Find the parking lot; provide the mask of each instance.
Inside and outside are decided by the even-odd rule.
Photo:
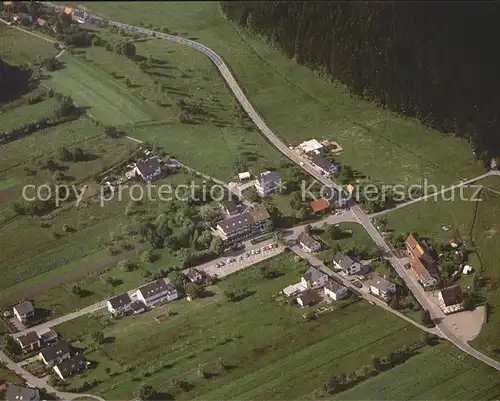
[[[228,252],[224,254],[224,256],[201,266],[198,266],[197,269],[217,278],[222,278],[252,265],[273,257],[283,252],[285,247],[282,245],[275,244],[271,241],[266,241],[253,245],[241,250]]]

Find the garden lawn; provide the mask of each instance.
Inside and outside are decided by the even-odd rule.
[[[110,323],[108,319],[89,316],[65,323],[56,328],[64,338],[88,349],[85,355],[89,360],[98,362],[97,368],[71,380],[68,389],[94,379],[100,380],[99,384],[88,391],[110,399],[129,399],[142,383],[150,384],[166,398],[173,396],[177,399],[292,399],[322,387],[332,374],[354,371],[364,365],[370,364],[374,355],[385,355],[405,345],[419,341],[421,332],[403,321],[362,301],[355,302],[315,321],[307,321],[302,317],[303,309],[272,299],[283,287],[297,281],[307,267],[303,262],[293,262],[293,255],[284,255],[265,262],[268,268],[280,273],[279,278],[263,280],[258,266],[249,268],[211,287],[207,297],[189,303],[185,300],[175,301],[138,316],[124,318]],[[233,288],[245,288],[248,296],[239,302],[229,303],[222,295],[224,291]],[[102,328],[107,340],[95,350],[90,334]],[[153,317],[169,311],[169,320],[162,324],[154,322]],[[193,387],[188,392],[181,391],[173,379]],[[222,358],[223,363],[232,366],[231,370],[222,372],[217,358]],[[203,379],[197,374],[200,364],[211,378]]]
[[[485,285],[481,290],[481,294],[492,307],[487,320],[479,335],[473,342],[475,346],[495,358],[500,358],[500,343],[497,333],[497,329],[500,319],[498,312],[500,305],[500,271],[497,264],[500,259],[500,195],[483,189],[480,194],[481,202],[477,202],[461,200],[450,201],[440,200],[436,201],[432,200],[424,201],[390,213],[386,216],[388,220],[387,229],[395,230],[394,235],[411,231],[416,231],[420,236],[428,237],[435,241],[444,241],[456,236],[466,241],[467,248],[475,251],[469,257],[468,263],[472,266],[479,276],[484,278]],[[499,182],[498,177],[491,177],[483,184],[490,187],[495,187]],[[467,189],[463,191],[466,198],[473,195],[475,189]],[[450,231],[443,231],[441,226],[451,226]],[[467,277],[461,277],[462,286],[466,284]],[[455,192],[457,199],[459,190]]]
[[[333,399],[338,400],[442,400],[494,400],[500,398],[500,377],[497,371],[461,352],[449,344],[443,343],[428,350],[424,353],[414,357],[403,364],[358,385],[352,389],[339,394]]]
[[[480,174],[483,168],[475,161],[470,145],[463,140],[428,129],[413,119],[404,118],[365,101],[350,97],[346,88],[339,84],[335,84],[288,59],[268,44],[247,33],[244,29],[225,21],[216,2],[200,2],[190,3],[168,2],[150,3],[146,5],[122,2],[87,2],[87,7],[106,17],[134,25],[147,24],[158,30],[165,25],[171,32],[195,39],[217,51],[228,64],[253,104],[274,131],[288,143],[296,144],[303,140],[313,138],[326,138],[338,141],[344,149],[339,161],[351,165],[354,169],[376,181],[387,183],[414,183],[426,177],[430,183],[449,184]]]
[[[36,61],[38,57],[44,58],[57,55],[58,51],[55,49],[53,44],[1,23],[0,24],[0,36],[2,39],[0,42],[0,58],[10,64],[18,65],[27,64]]]
[[[120,125],[156,119],[162,119],[161,111],[157,106],[146,103],[129,92],[125,86],[114,81],[105,73],[92,67],[76,57],[65,53],[60,59],[64,64],[64,68],[52,73],[51,79],[45,83],[55,91],[71,96],[79,107],[89,108],[88,112],[96,119],[106,125]]]

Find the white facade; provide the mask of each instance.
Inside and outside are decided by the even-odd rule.
[[[239,180],[242,181],[248,180],[252,177],[251,176],[249,172],[242,172],[244,173],[239,173],[238,176]]]
[[[348,275],[352,275],[359,274],[362,270],[361,264],[358,262],[354,262],[348,266],[343,267],[334,261],[335,268],[338,270],[341,270],[343,274]]]
[[[324,286],[327,282],[329,278],[328,275],[324,274],[325,273],[318,272],[318,274],[317,274],[312,277],[308,277],[307,273],[303,276],[301,278],[301,284],[304,288],[309,289],[320,288]]]
[[[332,287],[326,286],[324,289],[325,295],[336,301],[340,300],[346,297],[348,293],[347,287],[340,285]]]
[[[384,299],[386,299],[390,298],[392,294],[396,293],[396,286],[394,283],[390,282],[389,283],[387,287],[382,287],[377,285],[373,283],[370,284],[370,291],[371,293]]]
[[[171,285],[166,283],[164,279],[160,279],[153,282],[147,284],[139,288],[136,293],[137,300],[141,301],[148,307],[153,306],[172,301],[179,298],[179,295],[176,289]]]

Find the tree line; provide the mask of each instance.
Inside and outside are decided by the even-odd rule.
[[[470,140],[477,158],[488,164],[492,157],[500,157],[500,74],[500,55],[494,50],[496,41],[500,37],[499,8],[488,2],[447,3],[437,2],[363,2],[221,1],[220,7],[226,18],[235,22],[267,40],[274,46],[299,63],[323,72],[346,85],[353,95],[365,98],[399,113],[417,118],[426,125]]]

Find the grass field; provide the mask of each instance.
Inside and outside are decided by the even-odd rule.
[[[0,366],[0,382],[4,382],[3,381],[11,383],[15,385],[22,386],[25,384],[25,381],[19,376],[5,367],[1,365]]]
[[[69,54],[65,54],[59,59],[66,65],[63,69],[52,73],[52,78],[45,83],[59,93],[71,95],[79,107],[89,108],[88,112],[96,119],[107,125],[120,125],[145,121],[162,118],[161,111],[154,105],[148,105],[140,99],[129,93],[125,86],[113,81],[103,72],[90,66],[77,58]]]
[[[16,128],[19,128],[24,125],[31,122],[36,121],[44,117],[52,117],[57,104],[57,99],[53,98],[51,99],[46,99],[38,103],[31,105],[24,105],[21,107],[17,107],[0,114],[0,126],[2,131],[9,131]]]
[[[0,42],[0,57],[9,64],[20,65],[35,61],[39,57],[55,56],[58,52],[52,44],[28,34],[7,26],[0,22],[0,36],[2,39]]]
[[[370,363],[373,355],[386,355],[389,351],[420,340],[420,332],[411,325],[361,301],[357,302],[315,321],[307,321],[302,318],[303,309],[279,303],[271,297],[285,286],[296,281],[306,268],[305,264],[293,262],[292,255],[285,255],[265,263],[272,269],[283,274],[279,278],[263,281],[257,268],[247,269],[210,288],[210,296],[189,303],[185,300],[176,301],[139,316],[124,318],[107,325],[97,317],[85,317],[58,326],[57,330],[64,337],[90,349],[86,354],[87,358],[99,363],[97,368],[71,381],[70,386],[96,378],[103,381],[90,391],[110,399],[128,399],[142,382],[150,384],[166,397],[169,393],[177,399],[294,399],[323,385],[331,374],[351,371]],[[229,303],[222,295],[224,289],[246,287],[250,295],[238,303]],[[108,341],[96,350],[89,335],[102,328]],[[193,389],[185,392],[171,384],[174,378],[188,383]],[[167,311],[172,315],[165,324],[158,324],[152,318]],[[234,368],[223,373],[216,366],[219,357]],[[196,372],[201,363],[207,372],[214,375],[209,379],[201,379]],[[160,337],[163,345],[158,347]]]
[[[405,363],[358,385],[354,388],[339,394],[333,399],[337,400],[454,400],[494,400],[500,398],[500,377],[496,371],[470,357],[463,354],[448,344],[441,344],[420,355],[415,356]]]
[[[424,201],[393,212],[387,215],[388,221],[388,228],[394,230],[396,235],[399,232],[415,231],[423,236],[427,236],[437,241],[446,240],[454,236],[461,238],[466,241],[467,247],[476,251],[469,258],[469,263],[485,280],[486,284],[481,291],[486,300],[492,307],[488,320],[473,343],[482,350],[497,358],[499,357],[500,344],[497,334],[497,328],[500,318],[497,309],[500,305],[500,296],[498,290],[500,283],[500,271],[498,267],[500,243],[500,195],[482,189],[480,196],[482,202],[433,200]],[[491,177],[484,181],[484,185],[494,188],[499,185],[499,177]],[[471,196],[475,190],[469,188],[463,192],[466,197]],[[450,231],[443,231],[441,227],[451,225]]]
[[[470,146],[462,140],[427,129],[414,120],[400,117],[388,111],[380,109],[367,102],[351,98],[344,86],[329,83],[322,77],[286,58],[267,44],[249,35],[243,30],[230,23],[225,22],[215,2],[179,3],[172,2],[158,3],[149,3],[147,7],[125,2],[84,3],[89,8],[112,19],[136,25],[151,24],[156,28],[167,26],[171,32],[196,39],[217,51],[227,62],[254,105],[277,133],[288,142],[295,143],[308,138],[328,138],[338,141],[344,148],[341,160],[372,179],[388,183],[413,183],[425,177],[432,183],[452,183],[462,178],[477,175],[482,169],[474,159]]]

